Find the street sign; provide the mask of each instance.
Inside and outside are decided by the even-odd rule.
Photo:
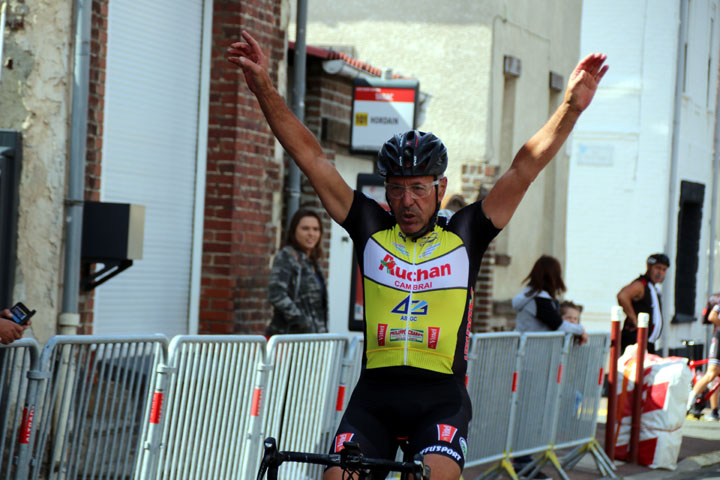
[[[419,82],[415,80],[395,79],[390,80],[355,78],[353,85],[353,105],[351,123],[351,134],[350,145],[352,153],[377,153],[383,144],[396,133],[402,133],[415,128],[419,88]]]

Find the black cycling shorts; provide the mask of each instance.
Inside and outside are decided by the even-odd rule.
[[[472,416],[471,403],[463,380],[449,375],[435,376],[433,372],[425,371],[422,377],[399,375],[395,378],[383,374],[378,379],[371,373],[362,375],[352,395],[335,437],[330,453],[341,451],[344,440],[358,442],[363,455],[367,457],[394,460],[400,441],[407,438],[411,457],[418,453],[443,455],[455,461],[463,469],[467,447],[468,424]],[[394,367],[380,370],[395,371]]]

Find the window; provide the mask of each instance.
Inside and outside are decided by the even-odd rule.
[[[677,227],[677,246],[675,264],[675,314],[671,322],[676,323],[691,322],[695,320],[695,308],[697,276],[702,218],[702,213],[705,185],[682,180]]]

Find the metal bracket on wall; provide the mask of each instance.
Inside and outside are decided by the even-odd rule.
[[[101,269],[96,271],[91,271],[91,266],[97,263],[83,263],[81,278],[81,286],[82,290],[87,292],[90,291],[133,265],[133,260],[127,259],[122,260],[112,261],[106,261]]]

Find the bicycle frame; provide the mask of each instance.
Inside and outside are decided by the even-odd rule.
[[[372,480],[372,473],[381,470],[387,470],[402,473],[402,479],[407,479],[411,473],[416,480],[430,480],[430,468],[423,463],[422,455],[416,455],[413,462],[398,462],[381,459],[365,458],[356,442],[345,442],[343,450],[338,454],[318,454],[298,452],[278,451],[275,438],[269,437],[264,441],[264,455],[258,473],[257,480],[262,480],[267,473],[267,480],[277,480],[278,469],[281,464],[287,461],[291,462],[306,463],[340,467],[347,473],[358,475],[357,480]]]

